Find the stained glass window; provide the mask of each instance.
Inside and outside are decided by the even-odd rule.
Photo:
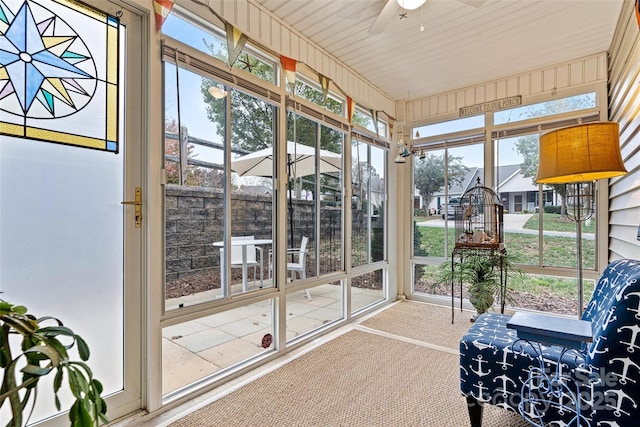
[[[119,23],[117,18],[71,0],[0,0],[0,134],[107,151],[117,153],[119,148],[118,133],[118,69]]]

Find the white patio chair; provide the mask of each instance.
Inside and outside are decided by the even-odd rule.
[[[302,279],[306,278],[306,260],[308,237],[303,236],[301,242],[300,248],[289,248],[287,251],[287,260],[293,255],[293,261],[287,263],[287,271],[291,273],[291,279],[296,280],[296,272],[301,280]],[[273,264],[271,259],[272,251],[269,251],[269,276],[271,279],[271,275]],[[305,294],[308,300],[311,300],[309,289],[305,289]]]
[[[232,269],[243,268],[243,248],[246,247],[246,266],[255,268],[253,278],[255,284],[256,278],[256,268],[260,267],[260,288],[263,288],[263,250],[261,247],[251,244],[245,245],[231,245],[231,257],[230,261]],[[252,235],[248,236],[239,236],[231,237],[231,241],[255,240],[255,236]],[[223,267],[224,257],[224,248],[220,248],[220,265]],[[225,280],[224,276],[226,269],[221,267],[222,284]],[[245,277],[242,282],[246,281]]]

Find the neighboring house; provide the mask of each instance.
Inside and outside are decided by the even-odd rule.
[[[504,177],[500,176],[501,180],[499,187],[497,190],[505,210],[511,213],[534,212],[540,208],[538,186],[534,184],[532,178],[523,176],[520,172],[520,168],[518,166],[515,172],[510,175]],[[543,190],[543,201],[542,206],[552,205],[553,195],[553,190]]]
[[[495,190],[499,195],[505,211],[514,213],[527,212],[534,212],[540,205],[538,198],[538,186],[534,185],[532,179],[528,177],[524,177],[520,171],[520,164],[499,166],[495,174],[499,183]],[[441,208],[444,204],[447,196],[451,199],[457,199],[474,186],[475,186],[479,177],[482,185],[493,188],[493,185],[487,185],[482,181],[484,176],[484,169],[475,167],[469,169],[461,184],[451,186],[445,196],[444,189],[435,193],[428,207],[439,213]],[[553,205],[553,191],[546,189],[543,193],[543,206]]]
[[[473,184],[475,186],[476,178],[481,175],[482,168],[474,168],[470,168],[461,183],[462,184],[455,184],[450,187],[446,195],[444,189],[444,188],[434,194],[434,195],[427,207],[431,210],[435,210],[439,215],[441,207],[443,207],[447,196],[450,198],[458,198],[464,194]]]
[[[472,167],[468,169],[467,173],[460,184],[455,184],[451,185],[445,195],[444,187],[440,191],[435,193],[429,205],[429,209],[435,209],[439,215],[440,211],[444,206],[447,197],[450,199],[454,199],[458,200],[466,191],[476,184],[477,180],[477,177],[481,177],[481,181],[483,168]]]

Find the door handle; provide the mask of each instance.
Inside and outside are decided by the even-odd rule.
[[[135,228],[140,228],[142,219],[141,207],[143,203],[141,197],[141,188],[136,186],[135,191],[135,201],[122,201],[121,204],[126,205],[135,205]]]

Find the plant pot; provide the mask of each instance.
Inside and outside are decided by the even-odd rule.
[[[469,300],[472,305],[476,310],[478,316],[484,313],[490,308],[491,308],[494,302],[494,297],[492,293],[488,290],[483,290],[473,291],[469,290]]]

